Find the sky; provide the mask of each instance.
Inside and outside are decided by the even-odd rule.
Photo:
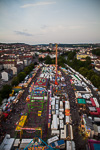
[[[20,43],[33,44],[31,45],[38,44],[58,43],[67,44],[90,43],[100,43],[100,0],[0,0],[0,42],[7,43]]]

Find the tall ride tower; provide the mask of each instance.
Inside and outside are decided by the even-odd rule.
[[[57,47],[58,45],[56,43],[56,58],[55,65],[56,69],[55,80],[55,85],[58,85],[57,80]]]

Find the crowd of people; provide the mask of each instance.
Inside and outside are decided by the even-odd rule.
[[[29,88],[28,88],[31,84],[31,83],[36,81],[38,76],[39,76],[41,69],[41,67],[37,72],[37,73],[36,75],[28,86],[28,87],[25,88],[23,93],[21,97],[19,99],[18,103],[14,104],[13,103],[12,109],[11,113],[10,111],[8,117],[6,118],[5,119],[3,115],[0,119],[0,143],[1,143],[6,134],[10,134],[11,137],[15,137],[15,129],[18,123],[21,116],[22,115],[25,113],[27,105],[26,107],[26,96],[27,98]]]
[[[1,142],[3,137],[4,137],[7,132],[8,135],[9,133],[11,137],[14,137],[15,135],[15,129],[17,125],[21,115],[24,114],[25,114],[27,105],[26,102],[26,98],[29,93],[28,94],[29,90],[29,86],[33,83],[32,82],[36,82],[36,81],[40,74],[41,70],[41,67],[37,72],[36,76],[33,78],[31,82],[28,86],[28,87],[25,88],[24,91],[17,104],[14,104],[12,111],[11,110],[10,114],[6,120],[4,119],[1,120],[0,127],[0,138],[1,136],[0,142]],[[80,123],[80,119],[81,119],[79,114],[77,105],[75,100],[75,96],[73,86],[72,86],[70,81],[71,77],[70,76],[65,74],[62,70],[60,70],[62,74],[62,75],[65,79],[64,84],[65,82],[66,86],[64,86],[63,91],[68,94],[68,98],[70,102],[70,110],[72,122],[74,138],[76,149],[79,150],[81,149],[84,150],[86,149],[86,140],[83,140],[83,138],[79,133],[79,129],[78,127]],[[45,115],[45,111],[44,110],[43,115]],[[45,133],[46,131],[44,130],[43,132]],[[31,122],[30,118],[29,121],[30,122]]]
[[[70,103],[70,108],[72,123],[73,128],[73,132],[75,144],[76,149],[78,150],[83,149],[81,150],[86,150],[86,140],[83,140],[83,138],[79,133],[79,129],[78,127],[80,123],[80,118],[81,120],[78,110],[78,108],[75,101],[75,95],[73,87],[71,84],[70,79],[72,78],[68,75],[67,75],[61,70],[63,77],[64,75],[66,86],[64,87],[66,92],[68,95],[68,96]]]

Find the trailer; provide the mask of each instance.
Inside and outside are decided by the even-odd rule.
[[[64,109],[59,109],[60,112],[64,112]]]
[[[64,102],[60,101],[60,108],[63,109],[63,103]]]
[[[57,130],[58,128],[58,124],[57,115],[55,114],[53,114],[52,124],[51,125],[51,129],[53,129]]]
[[[70,106],[69,101],[65,101],[65,110],[68,109],[70,109]]]
[[[70,125],[70,137],[72,141],[73,139],[73,132],[72,125]]]
[[[64,118],[64,114],[61,112],[59,112],[59,119],[63,119]]]
[[[98,117],[94,117],[94,122],[100,122],[100,118]]]
[[[60,109],[59,108],[59,105],[58,104],[54,105],[56,106],[56,110]]]
[[[74,141],[66,141],[66,150],[75,150],[75,145]]]
[[[59,110],[56,110],[56,115],[59,115]]]
[[[60,127],[61,128],[59,129],[64,128],[64,121],[63,120],[59,120]]]
[[[47,143],[50,144],[53,142],[57,141],[58,140],[59,140],[58,136],[55,136],[47,140]]]
[[[61,131],[57,130],[51,130],[51,135],[59,135],[59,132]]]
[[[70,116],[65,116],[65,122],[66,124],[70,123]]]
[[[60,139],[66,139],[66,125],[64,125],[64,130],[61,130],[60,137]]]

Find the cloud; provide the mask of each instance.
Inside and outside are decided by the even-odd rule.
[[[31,36],[41,36],[45,34],[35,33],[37,34],[33,34],[35,35],[25,32],[23,31],[25,30],[21,31],[13,31],[18,35]]]
[[[77,25],[75,26],[69,26],[69,29],[82,29],[86,27],[82,25],[78,26]]]
[[[36,34],[37,36],[41,36],[45,34]]]
[[[26,32],[18,31],[14,31],[17,35],[21,35],[28,36],[34,36],[31,34]]]
[[[43,25],[42,24],[41,29],[45,29],[49,27],[47,25]]]
[[[39,2],[37,3],[26,4],[22,6],[21,7],[21,8],[25,8],[30,7],[39,6],[46,5],[55,4],[57,2]]]
[[[52,26],[44,25],[41,26],[41,31],[44,32],[53,32],[66,30],[66,26],[60,25],[53,26],[55,25]]]

